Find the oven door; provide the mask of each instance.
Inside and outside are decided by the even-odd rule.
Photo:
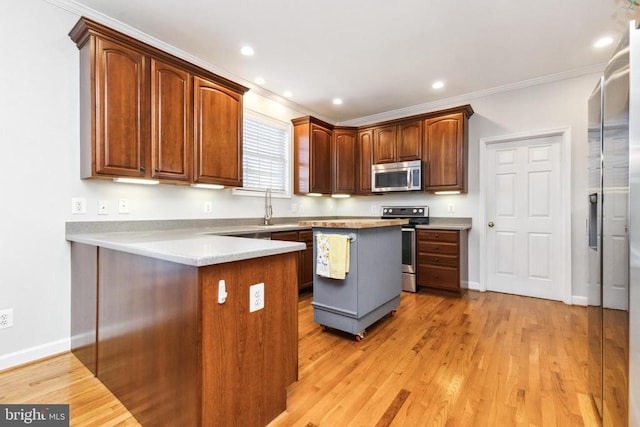
[[[402,273],[416,273],[416,252],[415,233],[415,229],[411,228],[402,228]]]

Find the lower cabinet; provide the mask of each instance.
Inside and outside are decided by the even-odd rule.
[[[163,427],[182,426],[265,426],[286,409],[286,388],[298,379],[297,303],[298,253],[289,253],[213,265],[196,267],[74,242],[71,246],[72,275],[71,294],[71,350],[126,407],[142,425]],[[250,312],[250,286],[263,282],[266,291],[264,309]],[[219,280],[225,280],[228,295],[224,303],[218,303]]]
[[[298,290],[301,291],[313,288],[313,235],[312,230],[302,230],[300,231],[292,231],[274,232],[270,235],[272,240],[276,240],[302,242],[306,244],[306,250],[299,252],[298,271]]]
[[[417,241],[417,282],[419,286],[456,292],[460,292],[468,287],[468,230],[416,229]]]

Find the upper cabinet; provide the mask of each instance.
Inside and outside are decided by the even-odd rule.
[[[442,115],[425,119],[423,124],[424,140],[424,154],[423,159],[427,168],[424,174],[424,190],[433,192],[440,191],[452,191],[467,192],[468,144],[468,118],[473,112],[469,106],[465,106],[469,108],[461,108]]]
[[[153,167],[151,177],[159,179],[167,179],[188,181],[190,176],[193,140],[192,133],[193,127],[190,107],[192,88],[192,76],[187,72],[179,68],[155,59],[151,59],[151,106],[152,110],[151,143],[151,163]]]
[[[234,186],[242,185],[242,97],[246,88],[116,31],[82,17],[69,34],[80,50],[81,122],[81,177],[111,178],[120,176],[152,178],[175,183],[202,182]]]
[[[231,186],[242,186],[242,95],[236,93],[206,79],[195,77],[194,82],[195,149],[195,158],[194,181],[200,183],[221,184]]]
[[[333,132],[333,146],[332,150],[333,154],[333,167],[332,194],[353,194],[356,190],[354,167],[356,160],[356,148],[357,128],[336,128]]]
[[[356,194],[371,194],[371,188],[372,171],[371,167],[373,163],[373,129],[361,131],[357,131],[355,173],[356,177]]]
[[[147,76],[148,62],[143,54],[122,44],[107,40],[96,38],[92,44],[94,55],[90,58],[82,54],[82,93],[82,131],[83,140],[93,141],[91,161],[83,162],[82,173],[84,177],[103,174],[120,176],[143,177],[147,175],[146,166],[148,160],[145,156],[148,138],[149,121],[148,112]],[[95,82],[94,86],[85,88],[91,81]],[[91,62],[95,62],[95,68],[91,66]]]
[[[332,166],[332,132],[333,126],[311,116],[307,116],[292,120],[294,127],[294,194],[331,194],[332,178],[331,172]]]
[[[420,160],[422,149],[422,121],[419,120],[406,123],[382,126],[373,128],[373,146],[374,164],[398,162],[414,160]]]

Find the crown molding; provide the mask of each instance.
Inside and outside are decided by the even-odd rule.
[[[231,72],[216,66],[193,55],[109,16],[93,9],[78,3],[73,0],[43,0],[52,5],[77,15],[79,18],[83,16],[92,20],[98,23],[109,27],[124,34],[200,67],[213,73],[247,87],[252,91],[264,97],[280,104],[300,113],[300,115],[311,115],[327,121],[332,121],[318,113],[266,89]]]
[[[359,126],[386,121],[437,110],[461,104],[469,104],[472,100],[492,95],[554,82],[596,73],[601,73],[605,70],[606,63],[581,68],[509,84],[442,99],[430,102],[401,108],[345,121],[335,124],[342,126]]]
[[[80,4],[73,0],[44,0],[55,6],[80,16],[84,16],[99,23],[110,27],[116,30],[200,67],[247,87],[252,91],[268,99],[276,102],[304,115],[310,115],[338,126],[360,126],[424,113],[462,104],[467,104],[472,100],[492,95],[581,76],[593,73],[603,72],[606,64],[599,64],[505,85],[420,104],[361,117],[340,122],[331,119],[266,89],[233,73],[227,71],[130,26],[107,15]]]

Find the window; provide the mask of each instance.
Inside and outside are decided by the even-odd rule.
[[[245,110],[243,124],[243,187],[239,194],[255,191],[264,192],[268,187],[276,194],[288,195],[289,191],[289,151],[290,128],[289,124],[270,118],[249,110]]]

